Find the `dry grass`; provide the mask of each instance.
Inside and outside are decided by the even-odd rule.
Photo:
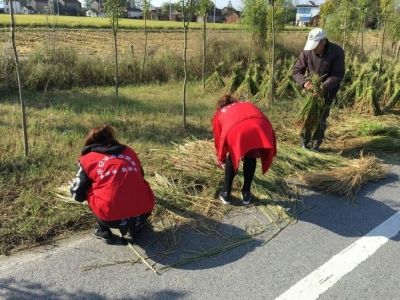
[[[307,173],[301,176],[301,179],[304,183],[313,188],[321,191],[344,196],[350,200],[354,200],[356,194],[367,181],[375,181],[383,179],[387,176],[389,171],[387,167],[381,164],[381,163],[375,156],[365,156],[361,153],[360,158],[352,160],[351,162],[344,166],[331,169],[325,172],[321,172],[317,174]]]
[[[75,49],[80,53],[84,53],[93,56],[98,56],[107,57],[112,55],[114,50],[112,46],[113,40],[112,32],[109,30],[97,30],[93,29],[85,30],[71,30],[59,29],[55,32],[43,30],[28,30],[20,28],[16,33],[16,41],[19,54],[23,57],[27,56],[34,50],[46,42],[51,44],[55,43],[56,47],[71,47]],[[148,54],[151,55],[158,50],[166,50],[175,53],[181,54],[183,43],[183,33],[174,31],[159,30],[161,31],[153,31],[148,33]],[[120,55],[126,57],[135,57],[143,55],[145,38],[144,33],[139,31],[120,31],[118,34],[118,43]],[[228,40],[233,39],[248,41],[251,38],[247,32],[237,31],[227,31],[211,30],[208,34],[208,39]],[[188,52],[189,58],[201,51],[201,31],[191,31],[188,35]],[[10,48],[9,41],[9,33],[0,31],[0,51],[6,48]]]

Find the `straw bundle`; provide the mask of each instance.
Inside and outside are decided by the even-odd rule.
[[[209,90],[213,91],[214,90],[218,90],[226,86],[218,70],[216,70],[206,79],[205,83],[206,89]]]
[[[382,165],[376,157],[372,156],[364,156],[361,154],[360,158],[352,161],[347,165],[316,174],[308,173],[301,176],[302,182],[313,188],[322,191],[347,197],[349,200],[353,200],[356,194],[360,189],[362,185],[368,181],[376,181],[385,178],[388,173],[388,169]]]
[[[227,85],[226,92],[228,94],[232,94],[236,91],[243,81],[244,80],[244,76],[241,70],[241,68],[240,64],[237,64],[234,68],[232,77],[228,83]]]
[[[253,67],[254,66],[250,65],[245,75],[245,78],[235,92],[236,97],[240,99],[249,99],[251,98],[258,93],[259,89],[258,84],[254,81],[253,76]]]
[[[313,74],[311,78],[312,83],[314,91],[306,94],[303,100],[303,105],[300,111],[297,116],[298,120],[298,124],[300,124],[302,132],[304,130],[311,132],[315,131],[319,124],[325,108],[325,102],[322,97],[321,84],[321,79],[317,74]]]
[[[196,141],[185,140],[183,144],[177,145],[175,150],[171,155],[171,161],[175,170],[179,171],[183,171],[189,173],[197,172],[206,173],[211,173],[215,172],[220,173],[220,169],[216,168],[215,151],[212,141],[206,140],[194,140]]]

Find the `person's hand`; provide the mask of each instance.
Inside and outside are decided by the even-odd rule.
[[[306,81],[304,85],[304,89],[308,91],[313,89],[313,85],[311,81]]]

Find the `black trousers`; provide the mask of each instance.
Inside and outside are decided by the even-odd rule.
[[[324,96],[325,105],[324,106],[324,110],[321,116],[320,121],[315,131],[313,132],[306,130],[301,131],[301,136],[303,140],[306,144],[308,144],[313,141],[317,141],[322,142],[325,136],[325,132],[327,128],[327,120],[330,114],[330,109],[336,93],[335,94],[331,93],[328,91]]]
[[[113,221],[108,221],[100,220],[100,219],[96,217],[100,230],[104,231],[110,229],[108,228],[112,228],[119,229],[122,235],[126,235],[129,230],[131,234],[135,233],[139,231],[142,229],[151,213],[147,213],[147,214],[142,215],[125,219]]]
[[[244,183],[242,188],[242,192],[250,192],[252,180],[253,180],[256,168],[256,158],[250,157],[245,156],[243,162],[243,169]],[[229,194],[231,193],[232,185],[236,172],[233,166],[232,160],[228,154],[226,159],[225,166],[225,173],[224,180],[223,191]]]

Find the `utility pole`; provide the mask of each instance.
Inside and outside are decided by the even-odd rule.
[[[171,5],[172,7],[171,1],[172,0],[170,0],[169,5],[169,18],[170,22],[172,19],[172,10]]]

